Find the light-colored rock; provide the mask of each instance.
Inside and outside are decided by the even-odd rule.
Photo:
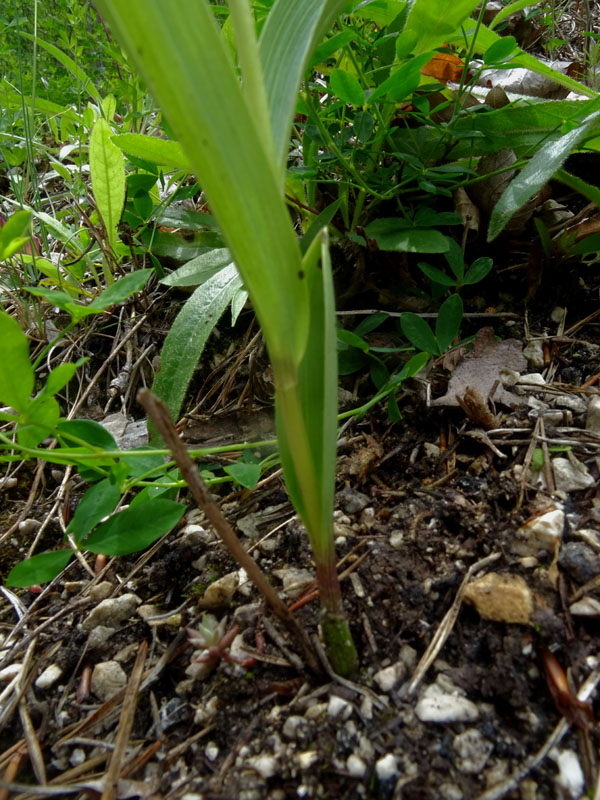
[[[347,720],[351,716],[353,708],[351,703],[344,699],[336,695],[332,695],[329,699],[327,711],[327,716],[333,719],[342,720]]]
[[[600,533],[594,529],[588,528],[580,529],[573,533],[573,535],[581,540],[600,554]]]
[[[289,567],[276,570],[273,570],[273,574],[282,581],[283,590],[288,598],[293,599],[299,596],[307,586],[314,582],[315,578],[313,573],[306,569],[292,567]]]
[[[103,625],[99,625],[93,629],[88,636],[87,644],[89,649],[101,649],[112,636],[115,632],[115,628],[108,627]]]
[[[441,800],[463,800],[464,796],[460,788],[454,783],[449,782],[445,782],[440,785],[438,789]]]
[[[548,755],[555,761],[559,771],[557,778],[557,782],[566,795],[574,800],[581,797],[585,784],[584,774],[577,755],[573,750],[560,750],[553,748]]]
[[[584,398],[571,394],[561,394],[553,399],[553,405],[557,408],[563,409],[568,409],[575,414],[585,414],[587,410],[587,404]]]
[[[595,484],[595,480],[584,464],[573,457],[569,458],[556,457],[552,459],[552,464],[556,489],[567,493],[586,489]]]
[[[483,737],[479,730],[475,728],[470,728],[454,737],[453,743],[453,747],[457,754],[457,767],[461,772],[469,774],[478,774],[485,766],[493,749],[493,744]]]
[[[209,761],[214,762],[217,758],[219,754],[219,748],[216,743],[211,741],[206,744],[204,752],[206,757]]]
[[[373,676],[374,680],[382,691],[387,692],[391,691],[403,680],[406,675],[407,671],[406,665],[401,661],[399,661],[385,668],[380,670]]]
[[[20,534],[24,536],[30,536],[36,532],[41,526],[41,522],[38,520],[32,518],[28,518],[21,521],[18,525],[18,529]]]
[[[375,765],[375,770],[377,777],[381,782],[385,782],[395,778],[398,774],[398,766],[397,757],[390,753],[380,758]]]
[[[263,753],[255,756],[249,756],[246,760],[246,764],[256,771],[262,777],[266,779],[273,777],[277,773],[278,767],[277,759],[272,755],[267,753]]]
[[[238,571],[227,574],[210,584],[205,591],[203,599],[205,604],[210,607],[219,607],[228,604],[233,597],[239,585],[239,580]]]
[[[588,404],[586,420],[586,430],[595,433],[600,434],[600,395],[596,395],[591,398]]]
[[[600,616],[600,601],[592,597],[586,596],[580,599],[571,605],[569,608],[570,613],[574,616],[592,617],[596,617]]]
[[[544,369],[545,359],[543,347],[543,342],[540,340],[534,340],[527,343],[523,350],[523,355],[527,358],[528,364],[531,369]]]
[[[346,765],[348,773],[353,777],[359,779],[364,777],[367,771],[367,767],[363,760],[358,755],[352,754],[347,758]]]
[[[494,621],[527,624],[531,621],[531,617],[535,607],[534,595],[523,578],[517,575],[489,573],[482,577],[469,583],[465,591],[465,599],[473,605],[481,616]]]
[[[404,532],[401,530],[393,530],[390,535],[389,540],[390,545],[395,549],[398,549],[402,547],[404,543]]]
[[[93,609],[83,622],[82,626],[84,630],[91,630],[100,625],[112,628],[118,628],[121,623],[129,619],[134,613],[141,601],[134,593],[128,593],[116,597],[103,600]]]
[[[35,681],[35,686],[39,689],[43,690],[50,687],[61,677],[63,670],[56,664],[51,664],[41,673]]]
[[[104,702],[114,696],[126,686],[127,682],[127,675],[117,661],[111,660],[112,661],[101,662],[95,665],[92,672],[91,685],[91,689],[94,695]]]
[[[299,767],[304,770],[309,769],[317,762],[319,758],[319,754],[314,750],[308,750],[297,754],[296,759],[295,759]]]
[[[444,693],[439,687],[433,684],[426,689],[415,708],[415,712],[418,718],[423,722],[449,723],[458,722],[475,722],[479,717],[479,711],[476,705],[465,697],[458,696]]]
[[[103,581],[90,587],[88,594],[91,599],[96,603],[100,603],[110,597],[115,587],[110,581]]]
[[[304,717],[296,715],[291,715],[285,721],[282,732],[284,737],[291,740],[301,738],[301,734],[308,729],[308,725],[307,721]]]
[[[533,373],[528,373],[520,376],[514,388],[515,393],[522,395],[526,395],[538,388],[545,386],[546,382],[544,378],[540,373],[535,372]]]
[[[512,550],[522,556],[531,555],[536,556],[542,549],[553,554],[563,534],[565,519],[564,511],[560,508],[556,507],[526,522],[517,532],[518,539],[513,544]]]

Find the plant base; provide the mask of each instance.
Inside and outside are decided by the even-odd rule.
[[[321,621],[321,625],[328,658],[334,671],[342,677],[347,677],[355,671],[358,665],[358,658],[355,646],[350,631],[348,623],[343,616],[324,611]]]

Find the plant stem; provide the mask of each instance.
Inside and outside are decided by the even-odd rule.
[[[254,559],[245,549],[219,507],[212,499],[198,471],[197,467],[191,459],[172,422],[167,406],[148,389],[143,389],[138,393],[137,400],[144,408],[172,453],[175,461],[196,503],[200,507],[231,554],[240,565],[274,611],[301,645],[307,665],[311,671],[318,676],[322,675],[322,670],[309,638],[270,583]]]

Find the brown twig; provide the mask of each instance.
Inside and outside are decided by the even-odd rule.
[[[148,389],[142,389],[137,396],[138,402],[142,405],[169,449],[197,505],[201,508],[228,550],[264,597],[273,610],[300,644],[308,667],[316,675],[322,675],[322,669],[307,635],[280,598],[254,559],[245,549],[219,507],[212,499],[199,473],[196,465],[188,454],[185,446],[177,433],[167,406]]]

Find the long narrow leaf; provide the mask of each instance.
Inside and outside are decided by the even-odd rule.
[[[300,251],[282,196],[281,182],[274,165],[268,161],[269,148],[264,148],[262,135],[244,96],[226,43],[205,0],[178,6],[158,0],[129,0],[125,4],[110,0],[98,0],[97,4],[136,63],[162,109],[197,174],[243,278],[266,336],[272,361],[297,361],[302,357],[308,332],[308,310],[306,282],[302,280]]]

